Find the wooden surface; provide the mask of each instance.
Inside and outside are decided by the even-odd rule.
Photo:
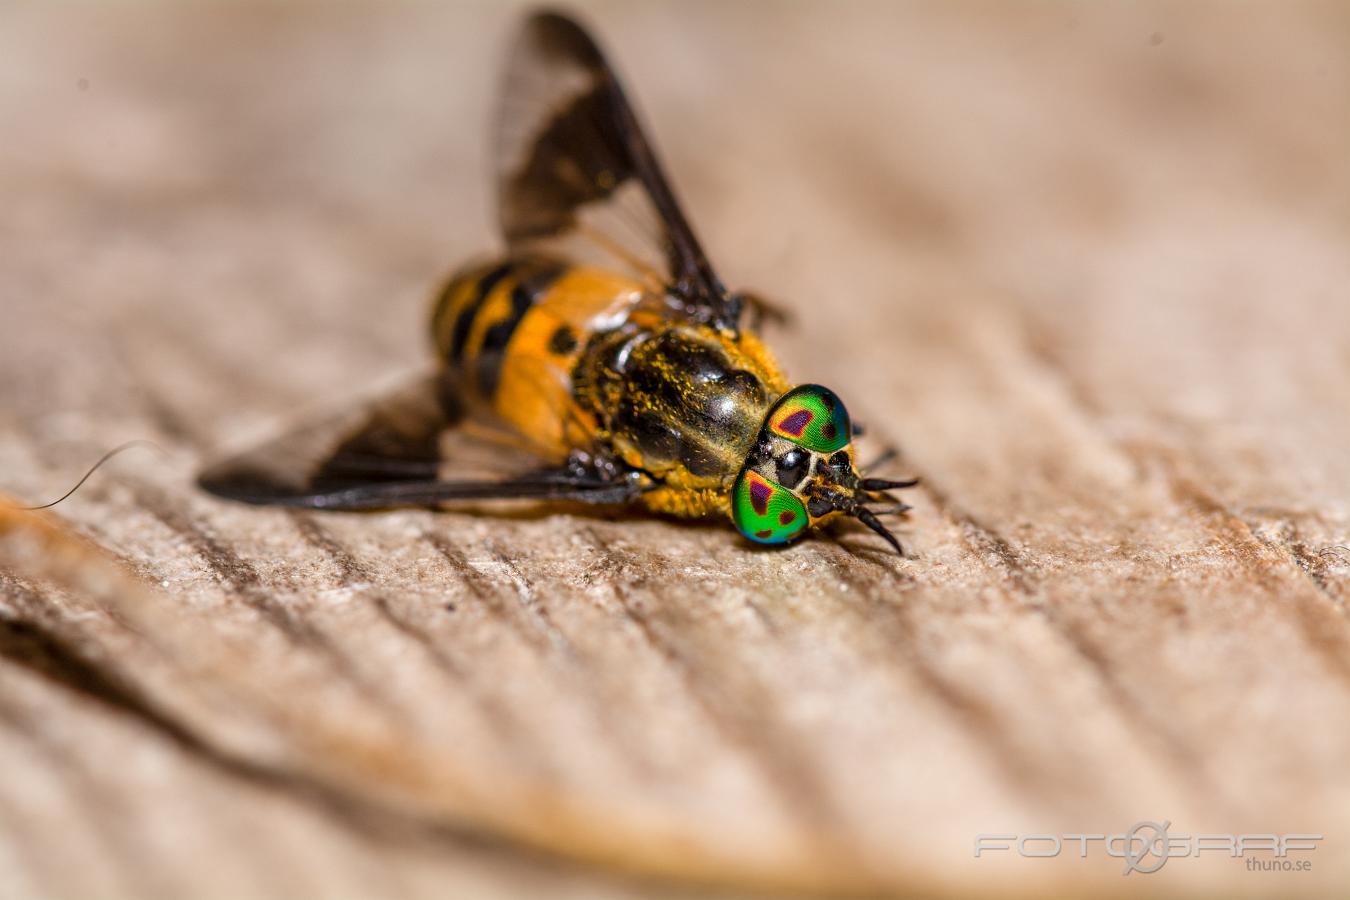
[[[495,5],[12,5],[0,14],[0,491],[30,504],[60,494],[103,449],[139,437],[165,448],[125,454],[49,515],[0,514],[0,897],[715,897],[747,891],[953,895],[1129,894],[1332,895],[1350,881],[1350,626],[1350,339],[1350,13],[1335,2],[1318,5],[600,5],[588,9],[652,126],[704,241],[729,283],[760,289],[797,313],[796,329],[771,335],[794,379],[831,384],[871,430],[864,456],[894,442],[904,453],[893,474],[922,476],[901,561],[861,529],[777,551],[751,549],[724,524],[568,513],[316,515],[233,507],[195,491],[191,476],[205,459],[263,436],[302,410],[341,404],[425,363],[424,305],[438,278],[469,255],[493,251],[486,142],[494,77],[514,11]],[[1323,832],[1311,873],[1248,872],[1236,859],[1174,859],[1158,874],[1121,876],[1119,859],[972,857],[977,832],[1121,832],[1140,819],[1170,820],[1174,832]]]

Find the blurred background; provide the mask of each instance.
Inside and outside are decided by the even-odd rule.
[[[201,462],[267,434],[299,409],[333,404],[425,366],[427,300],[443,276],[467,259],[496,252],[489,137],[498,70],[521,3],[180,3],[6,4],[0,8],[0,491],[30,504],[59,495],[106,448],[150,437],[166,454],[121,457],[55,514],[59,537],[24,543],[17,519],[0,533],[0,864],[0,897],[731,896],[742,892],[959,896],[1135,893],[1332,896],[1350,882],[1350,549],[1350,7],[1343,3],[576,3],[622,75],[723,280],[760,291],[794,312],[797,327],[769,335],[795,380],[827,382],[926,485],[903,537],[917,558],[896,564],[856,534],[765,555],[741,546],[727,528],[618,517],[314,516],[237,509],[199,495],[190,480]],[[1139,819],[1171,820],[1175,832],[1324,832],[1311,873],[1252,873],[1232,859],[1171,860],[1163,872],[1121,879],[1119,859],[972,858],[976,833],[1124,831]]]

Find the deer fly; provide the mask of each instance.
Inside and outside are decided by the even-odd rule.
[[[841,398],[820,384],[792,385],[756,332],[769,307],[751,295],[728,292],[704,254],[610,65],[585,30],[566,16],[544,11],[527,18],[508,60],[496,137],[499,217],[508,250],[504,258],[458,271],[435,297],[429,326],[438,361],[432,373],[346,415],[310,425],[206,470],[198,481],[209,492],[237,501],[330,510],[355,510],[503,499],[637,506],[679,517],[727,516],[746,539],[766,545],[790,542],[842,515],[855,517],[902,552],[900,543],[877,517],[909,508],[885,492],[917,483],[864,477],[855,466],[854,429]],[[486,448],[495,466],[504,458],[520,461],[509,474],[468,478],[459,457]]]

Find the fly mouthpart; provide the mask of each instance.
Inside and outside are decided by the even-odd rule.
[[[832,510],[836,510],[857,519],[888,542],[900,556],[904,556],[903,547],[899,540],[879,519],[879,515],[900,514],[910,508],[907,504],[899,503],[892,507],[880,510],[873,510],[866,507],[858,496],[841,493],[830,488],[821,488],[814,492],[815,496],[829,503]],[[898,483],[886,481],[888,485]],[[873,482],[880,481],[873,478]]]
[[[870,529],[885,539],[895,550],[898,555],[904,557],[904,551],[900,542],[891,531],[884,526],[873,512],[863,507],[858,507],[850,514],[857,518]]]

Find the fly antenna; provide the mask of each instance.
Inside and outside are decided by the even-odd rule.
[[[907,480],[891,480],[875,478],[863,478],[860,483],[861,489],[865,491],[883,491],[893,489],[901,489],[913,487],[920,483],[920,479],[916,478]]]
[[[35,511],[50,508],[62,502],[73,494],[102,466],[116,456],[139,445],[149,447],[163,453],[164,449],[149,440],[140,439],[127,442],[108,451],[64,494],[55,500],[41,505],[31,506],[20,506],[12,508],[25,511]]]

